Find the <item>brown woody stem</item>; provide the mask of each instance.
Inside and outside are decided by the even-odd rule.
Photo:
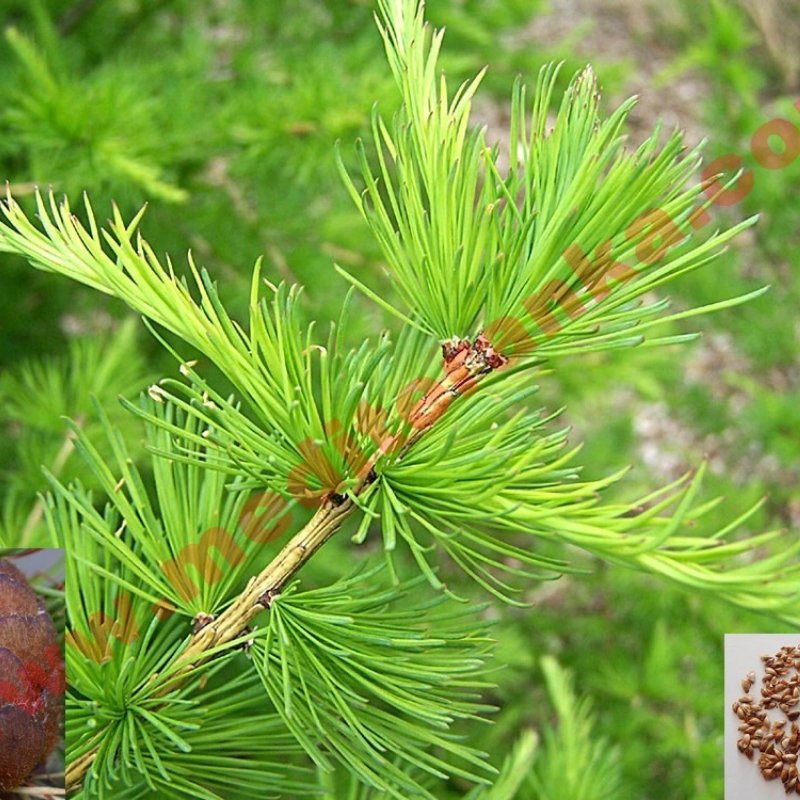
[[[301,531],[297,533],[261,573],[249,581],[247,587],[225,611],[195,634],[176,662],[178,669],[175,678],[179,677],[197,663],[202,661],[206,651],[237,638],[247,627],[254,617],[266,608],[300,567],[336,532],[355,507],[352,500],[346,498],[338,506],[329,500],[323,504]]]

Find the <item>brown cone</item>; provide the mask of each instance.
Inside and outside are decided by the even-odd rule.
[[[10,790],[21,784],[38,764],[46,760],[58,739],[63,699],[63,668],[54,627],[42,604],[27,583],[22,573],[7,561],[0,559],[0,791]]]

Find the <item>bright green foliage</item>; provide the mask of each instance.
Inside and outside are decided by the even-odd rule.
[[[542,554],[521,539],[516,547],[512,535],[524,532],[536,538],[574,544],[611,561],[658,574],[692,588],[720,594],[745,607],[771,609],[793,622],[799,620],[795,604],[798,588],[800,542],[784,543],[772,559],[736,565],[735,557],[783,537],[779,530],[725,543],[724,536],[746,523],[749,512],[714,534],[704,535],[696,522],[718,503],[693,506],[704,470],[648,496],[621,504],[601,505],[598,494],[621,476],[581,482],[563,432],[545,432],[543,415],[518,409],[503,419],[504,406],[524,402],[532,392],[523,386],[524,373],[487,386],[466,399],[459,415],[447,415],[407,458],[387,469],[379,489],[383,505],[373,499],[372,506],[382,512],[385,546],[391,550],[394,543],[386,538],[396,530],[419,553],[410,520],[420,524],[457,563],[490,591],[499,583],[497,572],[524,572],[508,566],[508,558],[557,574],[570,571],[569,564]],[[487,416],[496,420],[494,425],[486,426]],[[530,431],[541,431],[531,442]]]
[[[6,227],[0,246],[27,254],[35,265],[56,270],[123,299],[209,356],[248,399],[258,418],[254,422],[194,375],[192,364],[182,364],[182,371],[195,379],[186,404],[158,387],[150,392],[158,400],[171,399],[213,431],[207,435],[197,427],[179,433],[197,445],[216,444],[237,468],[291,497],[293,475],[300,475],[301,495],[321,498],[328,492],[348,489],[382,439],[374,430],[359,430],[360,400],[384,353],[363,348],[347,356],[327,358],[327,350],[321,350],[321,404],[313,384],[311,334],[302,338],[293,314],[295,291],[275,288],[272,308],[258,298],[260,269],[254,270],[249,333],[234,323],[226,313],[208,276],[191,266],[201,299],[198,304],[172,270],[163,268],[148,245],[132,243],[134,224],[126,225],[117,215],[111,233],[105,235],[125,272],[105,253],[90,209],[88,230],[80,226],[65,204],[58,208],[51,202],[50,216],[41,200],[39,206],[47,234],[36,231],[13,201],[5,210],[14,229]],[[765,561],[719,577],[706,567],[764,542],[775,534],[719,547],[717,536],[705,540],[676,537],[695,490],[692,486],[674,517],[656,520],[659,532],[648,533],[649,522],[669,505],[669,498],[644,513],[632,513],[641,501],[587,514],[588,496],[610,480],[574,486],[553,452],[556,441],[549,434],[538,442],[541,453],[530,445],[531,420],[517,415],[496,429],[506,409],[523,400],[525,372],[518,369],[498,372],[491,384],[499,394],[478,393],[461,401],[458,415],[450,412],[417,452],[430,455],[422,467],[414,467],[416,455],[393,468],[398,452],[383,456],[376,469],[388,477],[366,496],[367,518],[382,513],[385,547],[392,552],[398,531],[433,585],[440,585],[402,515],[412,508],[410,517],[427,529],[456,562],[487,587],[485,565],[504,567],[485,550],[516,558],[522,553],[510,542],[487,535],[497,525],[548,536],[547,512],[553,514],[557,535],[610,558],[654,570],[697,588],[716,591],[724,584],[732,601],[779,609],[792,603],[797,566],[789,567],[781,580],[770,580],[776,567],[790,562],[800,543]],[[394,385],[420,362],[419,337],[406,340],[418,345],[394,359],[405,368],[395,373]],[[561,480],[565,506],[552,513],[554,490],[548,487],[545,506],[536,500],[536,485],[549,486]],[[467,495],[459,496],[459,478],[449,478],[445,489],[436,486],[430,468],[466,477]],[[564,571],[564,564],[523,552],[525,562]],[[466,511],[471,516],[451,542],[447,527]],[[553,473],[543,472],[541,460],[522,472],[522,465],[547,452]],[[349,447],[349,431],[358,432],[371,451]],[[484,502],[475,481],[483,473],[491,499]],[[443,494],[452,513],[446,521],[435,496]],[[304,452],[303,443],[328,445],[320,454]],[[149,414],[149,420],[176,432],[170,420]],[[399,411],[395,408],[386,428],[395,431]],[[347,382],[333,379],[347,363]],[[452,444],[463,438],[467,459]],[[418,476],[412,485],[404,479],[413,468]],[[478,530],[470,530],[472,519],[480,523]],[[614,536],[615,529],[634,538]]]
[[[477,679],[487,646],[476,607],[443,605],[441,596],[431,599],[418,580],[380,590],[380,570],[364,571],[325,588],[299,593],[288,590],[271,604],[267,629],[254,640],[254,661],[272,703],[312,759],[325,770],[331,769],[328,753],[340,761],[359,779],[392,797],[436,797],[425,792],[403,769],[412,766],[440,778],[454,775],[481,782],[488,778],[484,754],[460,743],[448,729],[456,719],[475,718],[490,709],[478,702],[483,684]]]
[[[4,146],[10,150],[14,141],[25,142],[32,173],[43,177],[51,169],[51,180],[56,181],[67,170],[75,186],[84,183],[99,171],[113,188],[131,184],[147,194],[170,202],[185,202],[187,193],[166,178],[164,174],[169,149],[159,145],[161,136],[148,103],[134,87],[121,80],[121,69],[111,67],[94,75],[91,80],[70,80],[52,68],[45,56],[24,36],[11,27],[6,32],[6,42],[16,55],[23,73],[18,90],[4,110],[4,120],[9,139]]]
[[[225,474],[207,466],[214,458],[193,448],[197,461],[188,464],[174,457],[180,454],[165,429],[148,428],[148,444],[161,455],[152,459],[153,490],[148,488],[118,431],[111,428],[101,409],[97,409],[112,457],[105,460],[96,446],[82,430],[75,428],[75,445],[108,501],[106,510],[96,510],[95,499],[78,484],[67,489],[54,480],[54,488],[79,515],[84,537],[89,537],[140,579],[135,586],[129,586],[100,564],[94,566],[98,574],[156,606],[161,605],[191,619],[199,615],[216,615],[265,558],[265,544],[289,525],[291,506],[278,498],[247,492],[240,477],[226,484]],[[184,432],[183,441],[190,443],[197,432],[197,422],[171,407],[155,412],[163,422]],[[142,403],[152,407],[152,401]]]
[[[72,456],[74,448],[71,437],[65,430],[64,417],[71,417],[85,432],[94,433],[102,426],[91,398],[108,407],[113,423],[125,431],[131,431],[131,420],[116,404],[116,397],[139,391],[145,374],[131,322],[116,332],[113,338],[103,341],[86,337],[73,340],[65,357],[30,361],[0,377],[0,392],[9,432],[4,441],[11,453],[16,469],[3,482],[0,545],[25,547],[47,545],[58,546],[58,542],[49,538],[42,521],[42,506],[36,495],[47,487],[41,471],[42,465],[66,481],[76,477],[89,478],[81,461]]]
[[[5,208],[12,228],[4,227],[0,248],[24,254],[39,268],[58,271],[90,286],[121,298],[132,308],[180,337],[186,344],[207,356],[233,383],[256,416],[255,425],[204,383],[189,396],[196,400],[202,391],[211,401],[185,408],[206,423],[215,423],[230,439],[243,444],[234,446],[230,455],[247,470],[259,465],[257,476],[262,482],[274,487],[280,477],[285,481],[298,463],[297,444],[306,439],[331,439],[333,421],[351,422],[360,398],[334,377],[342,366],[349,367],[348,378],[361,387],[381,356],[363,349],[343,362],[334,352],[330,362],[324,349],[314,347],[310,328],[307,334],[300,332],[296,310],[298,288],[268,285],[271,302],[261,297],[260,265],[254,270],[251,285],[249,330],[242,329],[227,313],[208,274],[196,268],[190,258],[190,270],[201,301],[194,301],[187,284],[174,273],[171,263],[164,267],[147,243],[134,237],[139,217],[126,225],[117,211],[110,232],[99,230],[87,200],[88,227],[83,227],[65,202],[57,207],[51,195],[48,209],[38,195],[39,218],[45,223],[45,234],[36,229],[12,199]],[[313,387],[314,355],[319,351],[324,394],[318,407]],[[152,392],[159,401],[169,396],[162,390]],[[192,364],[181,365],[183,373],[193,375]],[[222,405],[224,413],[215,415],[213,402]],[[335,458],[335,448],[330,444],[327,455]],[[107,242],[114,257],[104,251],[103,242]],[[199,431],[186,434],[199,440]]]
[[[69,758],[77,758],[97,734],[104,737],[96,775],[85,785],[84,796],[112,796],[139,771],[151,789],[173,797],[224,797],[225,769],[240,765],[217,753],[222,770],[201,786],[190,780],[196,765],[225,737],[252,736],[252,749],[240,768],[242,776],[258,769],[266,770],[255,784],[289,790],[293,781],[270,760],[287,747],[283,730],[287,730],[323,769],[331,769],[328,752],[368,783],[400,797],[413,796],[419,786],[390,755],[441,777],[453,770],[481,781],[488,773],[482,754],[460,743],[448,730],[455,719],[476,718],[488,709],[478,701],[485,684],[478,678],[489,647],[476,616],[480,608],[458,606],[421,591],[420,580],[378,591],[380,570],[371,570],[313,592],[286,591],[271,606],[267,627],[253,638],[252,658],[276,713],[263,714],[264,694],[253,690],[248,661],[227,663],[222,680],[242,684],[242,699],[232,698],[248,714],[242,734],[234,730],[237,718],[224,720],[230,693],[197,688],[197,681],[171,694],[165,707],[162,689],[171,674],[168,666],[184,639],[187,617],[215,613],[236,595],[261,549],[251,545],[239,562],[220,546],[215,565],[210,550],[196,572],[183,560],[177,577],[163,563],[209,528],[237,531],[235,520],[248,493],[234,491],[222,499],[219,473],[160,459],[154,470],[160,515],[118,440],[113,445],[125,485],[107,486],[112,476],[84,435],[76,446],[96,471],[112,502],[98,513],[87,494],[74,484],[68,491],[56,483],[57,497],[47,506],[50,529],[68,548],[67,601],[71,632],[67,650],[71,689],[68,699],[70,722]],[[204,668],[204,683],[223,667]],[[249,546],[240,532],[232,549]],[[431,747],[447,751],[447,761],[433,755]],[[222,580],[209,579],[222,566]],[[219,729],[205,722],[219,718]],[[197,584],[202,591],[184,591]]]
[[[48,521],[67,547],[66,595],[70,629],[66,651],[70,687],[67,697],[67,758],[76,759],[98,738],[103,741],[95,766],[78,797],[208,798],[251,797],[254,790],[264,794],[291,791],[303,794],[312,791],[313,774],[294,758],[300,751],[278,716],[264,707],[263,692],[251,668],[228,655],[198,677],[165,697],[162,690],[163,683],[151,680],[154,674],[164,669],[186,638],[186,618],[181,614],[169,616],[167,603],[156,605],[148,598],[151,587],[130,565],[131,557],[118,560],[103,538],[92,536],[93,514],[86,521],[77,510],[83,499],[77,490],[68,501],[59,496],[48,504]],[[104,514],[109,531],[120,521],[110,508]],[[130,535],[117,531],[123,543]]]
[[[609,743],[596,735],[594,717],[587,699],[579,700],[575,695],[570,675],[551,657],[542,658],[542,668],[551,702],[557,714],[557,725],[545,732],[529,781],[530,796],[539,800],[557,800],[568,797],[578,800],[612,800],[623,797],[617,751],[610,749]]]
[[[467,333],[482,304],[481,284],[487,279],[486,264],[491,261],[491,205],[496,196],[492,183],[480,179],[484,145],[480,130],[468,129],[471,100],[479,83],[480,75],[449,99],[443,77],[437,75],[437,61],[444,31],[435,32],[429,49],[423,45],[423,9],[395,2],[382,4],[385,24],[381,29],[392,71],[404,97],[401,115],[396,119],[394,138],[378,115],[372,121],[381,167],[381,184],[370,174],[363,147],[359,153],[367,184],[366,195],[375,215],[367,214],[366,203],[350,183],[352,197],[368,220],[394,274],[400,292],[409,308],[419,308],[427,330],[442,339]],[[383,191],[388,192],[388,204],[380,198]]]
[[[36,267],[59,272],[120,298],[209,357],[239,390],[252,412],[247,416],[196,375],[191,364],[181,366],[194,385],[184,389],[188,403],[158,387],[150,392],[157,400],[170,399],[210,429],[179,431],[164,418],[147,417],[199,445],[213,444],[231,460],[223,469],[245,472],[284,495],[313,500],[357,486],[385,433],[395,433],[402,424],[396,404],[376,409],[387,417],[377,429],[364,427],[359,416],[372,381],[384,383],[386,350],[365,347],[343,356],[332,333],[328,349],[315,347],[310,331],[302,335],[295,314],[296,290],[276,287],[271,306],[260,298],[260,268],[253,271],[249,330],[231,321],[208,275],[190,264],[199,302],[168,265],[164,267],[147,244],[133,235],[139,217],[127,225],[117,211],[109,233],[99,230],[87,201],[88,226],[82,227],[65,202],[57,208],[51,196],[49,210],[41,198],[37,206],[46,231],[40,233],[12,200],[4,207],[10,225],[0,229],[0,246],[26,255]],[[734,602],[779,610],[792,604],[797,566],[787,567],[781,580],[770,580],[778,566],[790,563],[798,544],[769,560],[718,575],[715,566],[772,538],[774,534],[720,546],[717,536],[703,539],[681,535],[696,487],[690,484],[672,517],[659,517],[671,501],[663,498],[645,513],[634,512],[641,502],[596,509],[592,494],[610,480],[573,485],[574,473],[562,472],[565,456],[551,434],[530,440],[532,420],[510,410],[528,394],[520,367],[499,371],[486,391],[461,401],[411,457],[396,465],[401,450],[380,455],[374,469],[385,476],[364,498],[366,515],[356,540],[362,540],[370,519],[381,516],[385,550],[391,554],[399,534],[432,584],[440,586],[410,519],[487,589],[498,580],[485,567],[504,567],[502,556],[559,573],[568,568],[562,561],[536,555],[491,531],[511,529],[569,541],[614,560],[652,570],[698,589],[721,590]],[[697,194],[682,190],[687,174],[683,160],[675,170],[676,139],[647,167],[613,157],[624,111],[595,131],[596,101],[583,76],[564,100],[561,125],[544,138],[543,120],[551,79],[539,84],[530,135],[520,135],[520,145],[546,174],[579,176],[561,189],[579,202],[605,197],[627,224],[634,215],[633,201],[616,202],[622,184],[584,182],[584,173],[598,179],[598,161],[625,176],[642,173],[645,201],[663,198],[675,216],[684,219]],[[425,164],[445,137],[454,148],[447,170],[454,180],[474,180],[461,144],[468,108],[466,102],[451,112],[431,95],[439,37],[426,49],[420,12],[413,2],[384,8],[389,59],[406,93],[403,131],[411,137],[405,158],[417,165],[403,183],[427,193],[428,212],[411,198],[397,201],[396,209],[417,208],[419,225],[438,214],[431,241],[457,240],[465,232],[449,231],[444,221],[472,218],[472,195],[460,193],[464,217],[448,215],[449,203],[431,195],[438,160]],[[716,247],[714,237],[644,275],[612,286],[591,310],[553,336],[542,352],[576,352],[641,341],[625,332],[663,306],[663,300],[643,309],[633,302],[638,294],[708,260]],[[549,179],[541,189],[530,167],[509,177],[514,190],[527,183],[528,209],[505,211],[510,227],[527,240],[533,221],[544,237],[543,250],[556,257],[542,220],[552,219],[552,230],[566,230],[569,217]],[[507,311],[534,282],[540,257],[536,235],[519,252],[531,251],[531,258],[512,258],[500,273],[484,268],[480,279],[510,288],[509,299],[494,308]],[[392,361],[393,387],[421,372],[424,338],[408,336]],[[462,292],[473,268],[452,278],[442,262],[423,261],[415,267]],[[436,299],[419,284],[417,310],[425,317],[426,297]],[[474,313],[461,319],[439,320],[444,325],[472,324]],[[600,236],[599,208],[591,220],[582,221]],[[435,311],[432,305],[427,328],[441,334]],[[515,129],[523,130],[522,101],[518,98]],[[641,154],[651,156],[656,140],[652,136]],[[460,307],[442,298],[441,310]],[[318,372],[312,360],[316,349],[320,354]],[[423,136],[433,124],[432,140]]]
[[[538,739],[533,731],[529,730],[523,733],[514,745],[512,750],[506,758],[494,783],[489,788],[477,787],[467,795],[465,800],[514,800],[529,772],[537,755]]]
[[[599,96],[593,74],[588,69],[576,77],[565,94],[552,131],[546,121],[557,70],[547,67],[540,74],[530,115],[521,82],[515,86],[509,149],[511,162],[507,176],[501,174],[498,148],[490,148],[481,129],[469,128],[470,104],[481,75],[448,98],[446,85],[435,69],[443,32],[434,33],[428,45],[421,10],[403,0],[383,3],[387,26],[382,29],[390,64],[405,101],[391,131],[378,115],[373,118],[373,132],[381,169],[374,175],[362,146],[359,151],[365,189],[360,193],[341,167],[352,197],[380,244],[407,311],[389,310],[443,340],[472,335],[476,327],[487,328],[498,350],[519,355],[553,356],[642,343],[641,331],[664,319],[650,319],[667,307],[665,300],[641,307],[636,299],[667,281],[705,265],[719,253],[722,245],[753,219],[687,248],[676,245],[692,235],[691,215],[707,201],[698,185],[687,186],[700,161],[697,151],[685,155],[681,137],[676,131],[662,147],[658,128],[634,153],[626,153],[621,130],[634,101],[627,101],[606,120],[599,120]],[[749,299],[743,297],[672,317],[681,318]],[[376,294],[351,277],[371,298],[383,303]]]

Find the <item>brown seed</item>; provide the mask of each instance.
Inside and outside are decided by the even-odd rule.
[[[750,693],[757,680],[756,670],[752,670],[740,681],[744,693],[732,706],[732,711],[739,718],[737,749],[750,759],[755,751],[759,752],[755,761],[765,781],[780,779],[787,794],[795,792],[800,794],[800,776],[798,772],[798,758],[800,754],[800,729],[797,724],[800,719],[800,645],[782,647],[773,655],[763,655],[764,674],[761,680],[760,699],[755,699]],[[782,719],[771,720],[768,716],[768,711],[779,708],[783,715]]]

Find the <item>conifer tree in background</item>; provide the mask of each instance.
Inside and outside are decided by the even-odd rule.
[[[677,344],[691,335],[650,336],[656,325],[737,304],[750,296],[671,314],[653,292],[668,281],[709,264],[732,236],[753,220],[698,240],[691,223],[707,197],[693,179],[700,153],[686,152],[677,133],[661,143],[659,130],[631,153],[621,137],[630,101],[602,120],[593,72],[587,68],[572,80],[552,126],[547,118],[557,70],[545,68],[529,99],[521,82],[513,88],[509,166],[470,122],[470,105],[482,75],[450,93],[437,65],[443,32],[428,32],[418,0],[381,0],[378,26],[404,103],[394,120],[373,116],[373,146],[357,145],[360,175],[342,174],[354,202],[381,249],[398,301],[392,302],[340,268],[350,283],[399,319],[397,335],[384,333],[350,351],[340,343],[348,324],[348,300],[323,345],[298,323],[298,287],[273,284],[256,264],[246,326],[231,319],[210,276],[190,259],[186,278],[150,247],[116,209],[107,230],[98,227],[88,198],[79,210],[37,194],[38,227],[9,194],[3,208],[0,248],[118,298],[144,317],[177,357],[182,378],[162,380],[128,410],[144,420],[154,479],[144,479],[117,427],[99,405],[100,433],[73,426],[74,443],[104,495],[53,478],[44,510],[51,536],[68,551],[68,788],[80,798],[249,798],[273,793],[284,796],[437,798],[448,779],[472,798],[512,798],[523,782],[544,798],[555,774],[538,757],[532,737],[523,737],[498,776],[484,753],[461,737],[463,721],[489,718],[487,665],[492,646],[485,613],[455,596],[442,576],[457,566],[493,599],[515,604],[525,583],[576,571],[565,544],[796,624],[800,542],[776,541],[778,532],[736,537],[745,517],[721,531],[704,531],[702,517],[712,504],[696,502],[702,472],[627,503],[602,503],[601,492],[622,476],[584,478],[553,418],[534,408],[536,385],[552,360],[604,349]],[[314,587],[299,583],[300,570],[343,527],[353,540],[349,564],[330,564],[331,583]],[[575,748],[593,760],[586,711],[572,710]],[[544,669],[559,711],[571,691],[553,661]],[[206,376],[214,365],[236,392]],[[606,763],[603,781],[615,786],[615,771]]]

